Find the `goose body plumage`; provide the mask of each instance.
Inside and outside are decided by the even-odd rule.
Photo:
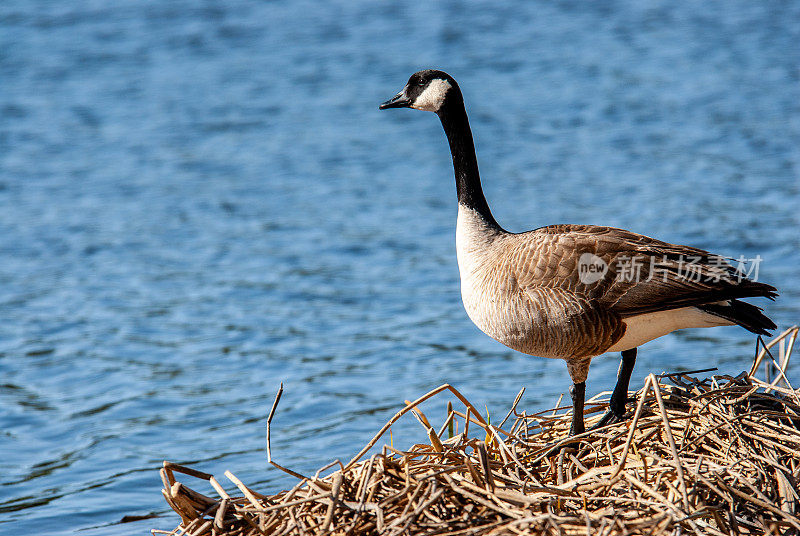
[[[673,244],[621,229],[594,225],[552,225],[521,233],[511,233],[496,224],[482,191],[472,137],[460,89],[454,79],[441,71],[428,70],[415,73],[401,92],[380,108],[409,107],[435,112],[441,120],[451,148],[459,203],[456,230],[456,246],[463,304],[470,319],[486,334],[516,351],[536,356],[565,359],[573,384],[573,433],[583,431],[583,392],[591,358],[610,351],[622,351],[623,359],[618,382],[612,397],[610,412],[600,423],[612,422],[623,415],[629,380],[638,346],[678,329],[738,325],[760,335],[776,327],[758,308],[740,299],[754,297],[775,298],[775,287],[747,279],[724,258],[693,247]]]
[[[732,266],[722,259],[702,250],[667,243],[616,228],[584,225],[556,225],[518,234],[505,232],[487,224],[477,212],[460,205],[457,222],[456,245],[463,303],[470,319],[489,336],[520,352],[541,357],[566,359],[574,382],[585,381],[590,358],[607,352],[628,350],[678,329],[734,325],[734,322],[696,307],[711,303],[726,304],[730,298],[764,294],[758,283],[723,282],[737,276]],[[580,259],[586,252],[604,261],[610,272],[596,283],[581,281]],[[619,277],[619,262],[631,258],[639,259],[637,277]],[[698,261],[692,265],[699,274],[695,281],[681,277],[680,263],[690,256]]]

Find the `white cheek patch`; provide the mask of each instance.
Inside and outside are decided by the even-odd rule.
[[[439,110],[443,103],[447,92],[452,86],[447,80],[441,79],[433,79],[425,89],[414,101],[411,107],[416,109],[435,112]]]

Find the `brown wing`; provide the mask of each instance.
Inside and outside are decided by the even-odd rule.
[[[745,279],[723,258],[697,248],[672,244],[620,229],[599,226],[555,225],[516,235],[508,252],[520,286],[524,288],[554,287],[570,291],[623,318],[650,312],[711,303],[738,298],[758,296],[775,297],[774,287]],[[604,273],[586,267],[591,262],[605,269]]]

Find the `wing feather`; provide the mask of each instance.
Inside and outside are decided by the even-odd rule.
[[[643,235],[612,227],[581,225],[554,225],[515,235],[509,252],[519,285],[524,288],[552,287],[570,291],[624,318],[645,313],[706,304],[732,299],[761,296],[774,299],[776,291],[775,287],[749,280],[724,258],[701,249],[668,243]],[[606,273],[596,279],[581,274],[582,256],[587,253],[602,261],[606,267]]]

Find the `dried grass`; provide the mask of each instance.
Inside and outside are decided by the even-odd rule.
[[[183,519],[178,529],[153,534],[198,535],[409,534],[589,534],[612,535],[641,534],[800,534],[798,478],[800,474],[800,399],[784,375],[799,328],[790,328],[760,351],[750,373],[698,379],[691,374],[650,375],[636,395],[637,404],[633,415],[624,422],[578,436],[579,448],[552,449],[567,442],[571,408],[562,407],[530,415],[517,411],[521,391],[504,421],[496,425],[486,423],[474,406],[452,387],[446,384],[407,404],[351,462],[322,477],[337,461],[310,477],[299,475],[297,484],[290,490],[271,495],[257,494],[229,472],[224,473],[242,493],[231,498],[212,476],[167,462],[161,471],[166,501]],[[398,419],[411,411],[428,434],[429,441],[402,451],[386,446],[366,460],[360,459]],[[446,391],[454,395],[464,410],[449,408],[447,420],[435,431],[418,407],[421,402]],[[177,472],[209,481],[220,497],[207,497],[174,480]],[[598,399],[587,402],[588,425],[604,411],[608,402]],[[763,361],[769,370],[765,380],[756,379],[755,372]],[[781,350],[778,359],[771,358],[777,345]],[[280,393],[270,414],[271,422]]]

